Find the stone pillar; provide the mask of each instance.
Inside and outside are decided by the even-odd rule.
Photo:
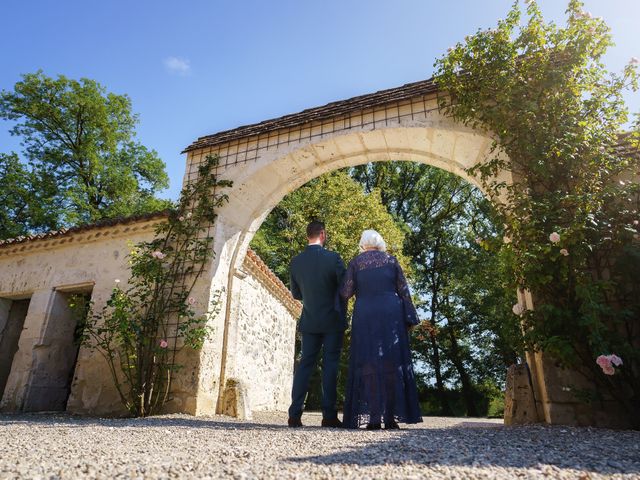
[[[526,364],[512,365],[508,368],[506,384],[504,419],[505,425],[523,424],[536,423],[540,421],[536,409],[536,403],[534,397],[533,387],[530,380],[529,371]]]
[[[49,307],[53,292],[50,288],[36,291],[32,294],[31,299],[18,345],[18,349],[15,354],[0,407],[4,411],[21,411],[31,378],[34,360],[34,350],[40,343],[45,325]]]
[[[69,294],[62,292],[54,291],[50,299],[46,314],[46,324],[40,340],[34,347],[32,370],[27,391],[23,401],[22,411],[65,411],[70,392],[71,380],[75,369],[78,350],[78,346],[74,341],[74,334],[78,320],[69,306]]]
[[[603,427],[608,428],[629,428],[629,422],[620,406],[612,399],[605,399],[588,403],[581,399],[582,395],[594,391],[594,386],[581,374],[574,370],[564,368],[549,355],[542,352],[536,352],[533,356],[541,396],[536,398],[543,413],[542,419],[548,424],[556,424]]]
[[[18,300],[0,299],[0,399],[1,401],[11,369],[14,356],[18,348],[18,342],[23,329],[24,322],[29,304],[29,300]]]

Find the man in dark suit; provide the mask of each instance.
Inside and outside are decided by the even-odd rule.
[[[292,401],[289,411],[288,426],[293,427],[302,427],[301,418],[304,401],[308,391],[310,378],[315,368],[320,350],[323,349],[322,378],[322,427],[341,427],[342,423],[337,417],[336,403],[337,399],[337,374],[344,333],[346,326],[344,310],[339,303],[338,291],[345,272],[344,263],[338,254],[324,249],[326,234],[324,223],[317,221],[312,221],[307,228],[308,245],[303,252],[292,259],[290,266],[290,282],[292,295],[303,303],[303,311],[298,325],[302,340],[301,359],[294,375],[292,391]]]

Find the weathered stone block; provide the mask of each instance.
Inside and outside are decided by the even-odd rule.
[[[540,421],[537,415],[534,394],[529,375],[527,364],[521,364],[519,365],[511,365],[508,369],[506,387],[505,402],[504,421],[505,425],[536,423]]]

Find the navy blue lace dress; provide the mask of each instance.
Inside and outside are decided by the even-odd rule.
[[[345,301],[355,294],[356,298],[352,322],[349,369],[346,392],[343,421],[346,428],[355,428],[368,423],[388,423],[394,420],[403,423],[418,423],[422,421],[410,353],[407,326],[418,323],[416,311],[411,299],[406,279],[396,258],[384,252],[374,250],[361,253],[350,262],[339,294]]]

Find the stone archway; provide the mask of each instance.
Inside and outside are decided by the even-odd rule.
[[[234,294],[234,282],[251,240],[265,218],[283,197],[319,175],[342,168],[378,161],[410,161],[428,164],[453,173],[478,186],[478,180],[467,175],[467,169],[486,160],[491,153],[492,139],[490,133],[478,131],[458,123],[443,115],[438,108],[438,90],[432,81],[428,80],[331,104],[283,117],[201,138],[185,149],[188,156],[184,181],[188,182],[196,174],[198,165],[208,155],[219,155],[218,175],[234,183],[228,193],[230,202],[221,209],[213,232],[216,256],[198,290],[202,305],[207,305],[222,292],[222,304],[212,321],[216,336],[201,352],[198,384],[196,413],[220,412],[229,360],[236,357],[230,349],[227,338],[235,332],[232,312],[237,298]],[[499,179],[509,184],[512,180],[510,172],[502,172]],[[534,371],[533,386],[539,390],[539,380]]]

